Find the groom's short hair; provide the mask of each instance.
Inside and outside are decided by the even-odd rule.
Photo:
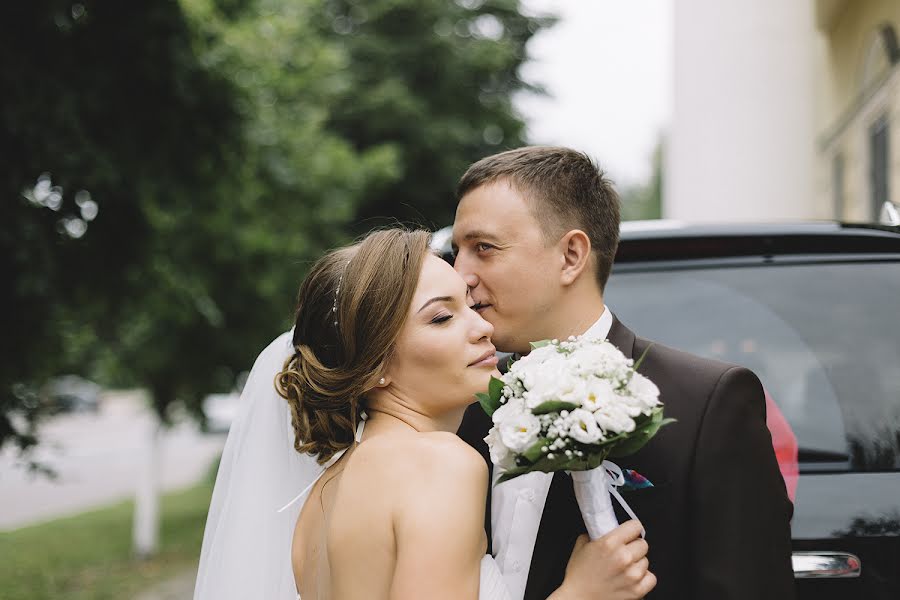
[[[486,157],[473,164],[462,177],[457,188],[457,199],[461,200],[467,193],[483,185],[499,181],[506,181],[522,194],[528,202],[538,223],[544,224],[543,233],[548,242],[554,243],[569,230],[578,229],[584,231],[590,240],[596,259],[596,278],[602,292],[609,277],[619,241],[620,211],[620,199],[611,182],[588,155],[568,148],[544,146],[527,146]]]

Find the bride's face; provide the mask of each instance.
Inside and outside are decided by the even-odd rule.
[[[465,282],[446,262],[430,254],[425,259],[414,296],[405,322],[401,330],[387,373],[394,392],[398,397],[413,401],[430,416],[438,416],[447,410],[464,406],[474,401],[474,393],[486,391],[492,373],[497,376],[495,349],[490,340],[494,327],[472,309]]]

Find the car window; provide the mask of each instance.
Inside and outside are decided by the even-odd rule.
[[[799,447],[800,471],[897,470],[900,466],[900,312],[900,263],[848,263],[844,264],[793,265],[654,271],[615,272],[606,289],[606,302],[621,321],[639,335],[699,355],[745,366],[757,373],[770,397],[778,406],[796,436]]]

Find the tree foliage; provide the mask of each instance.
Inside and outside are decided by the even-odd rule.
[[[154,217],[175,212],[183,199],[199,199],[227,162],[226,151],[235,137],[238,124],[230,82],[196,61],[191,49],[192,36],[178,4],[171,1],[140,4],[37,0],[8,6],[0,39],[3,141],[6,164],[0,179],[4,196],[0,240],[0,268],[5,281],[3,323],[7,350],[0,366],[0,443],[14,438],[22,447],[34,443],[27,426],[13,420],[15,414],[29,423],[39,411],[34,388],[44,378],[59,371],[85,371],[101,349],[96,341],[107,337],[125,307],[137,301],[152,281],[145,273],[154,259]]]
[[[452,187],[467,164],[485,154],[522,142],[523,125],[512,109],[511,95],[528,87],[517,77],[527,39],[546,22],[521,15],[517,0],[374,0],[365,2],[298,0],[166,0],[150,3],[38,0],[9,7],[0,38],[3,140],[7,165],[0,179],[3,196],[0,232],[0,272],[5,278],[3,324],[7,346],[0,372],[0,447],[11,439],[23,448],[34,442],[27,424],[40,413],[35,390],[49,375],[78,372],[110,384],[146,387],[164,420],[174,402],[182,402],[198,415],[202,395],[232,386],[236,372],[247,369],[259,348],[287,325],[297,286],[312,258],[371,226],[376,215],[441,225],[453,218]]]
[[[339,41],[349,56],[348,82],[330,110],[329,125],[361,150],[387,146],[397,154],[399,175],[392,184],[368,193],[356,211],[356,221],[364,230],[372,220],[384,215],[439,228],[451,222],[455,211],[454,185],[471,162],[489,154],[524,144],[524,124],[511,106],[515,93],[538,90],[522,80],[518,70],[526,59],[526,44],[537,31],[553,22],[551,18],[525,15],[518,0],[326,0],[316,22],[323,34]]]

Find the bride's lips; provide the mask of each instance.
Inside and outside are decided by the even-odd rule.
[[[496,366],[498,359],[496,355],[496,349],[492,346],[491,348],[474,361],[467,366],[472,367],[485,367],[489,366],[492,367]]]

